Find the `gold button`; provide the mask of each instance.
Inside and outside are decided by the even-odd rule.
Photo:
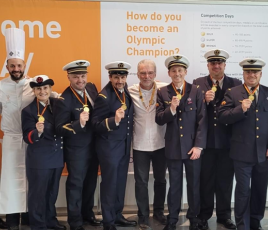
[[[181,113],[181,110],[179,110],[179,113]]]
[[[258,134],[256,137],[257,138],[259,138]]]
[[[258,119],[260,118],[256,118],[256,121],[260,120]]]
[[[214,104],[214,107],[216,107],[216,104]]]
[[[214,126],[217,126],[217,124],[214,124]]]
[[[218,118],[214,117],[215,120]]]
[[[192,108],[189,109],[192,110]]]
[[[180,126],[180,130],[181,129],[184,127]]]
[[[258,112],[258,110],[255,111]]]
[[[259,128],[260,127],[256,127],[257,131]]]
[[[183,137],[183,134],[182,134],[179,136]]]
[[[183,118],[179,118],[180,122],[182,119]]]

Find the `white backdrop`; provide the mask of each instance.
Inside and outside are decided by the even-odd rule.
[[[131,85],[138,82],[136,75],[136,66],[139,61],[146,58],[155,60],[157,67],[157,79],[166,82],[170,82],[164,62],[167,57],[174,54],[181,54],[187,56],[191,62],[186,80],[191,83],[194,78],[206,75],[207,73],[206,61],[203,56],[206,51],[217,47],[228,51],[231,57],[227,61],[226,73],[230,76],[242,79],[242,70],[238,63],[243,59],[247,57],[259,57],[268,62],[267,44],[268,38],[268,6],[221,5],[166,4],[154,3],[129,3],[101,2],[101,38],[102,88],[108,81],[108,77],[107,72],[104,67],[108,62],[120,60],[129,62],[132,66],[128,80],[128,84]],[[268,65],[263,71],[262,84],[268,85],[268,79],[266,76],[268,72]],[[154,32],[143,32],[151,29]],[[134,53],[134,49],[136,49],[138,53]]]

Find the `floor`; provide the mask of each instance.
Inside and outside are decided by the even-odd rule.
[[[178,221],[176,230],[184,230],[189,229],[189,222],[186,218],[186,212],[184,211],[180,213],[179,223]],[[210,230],[221,230],[226,229],[221,225],[216,223],[216,222],[215,212],[213,216],[208,222]],[[151,226],[153,230],[161,230],[165,227],[164,226],[160,224],[151,217],[150,218],[150,226]],[[66,225],[68,230],[69,230],[69,225],[68,227],[67,221],[66,212],[61,212],[60,210],[59,214],[58,219],[60,223]],[[266,209],[265,217],[262,221],[262,226],[264,230],[268,230],[268,209]],[[124,214],[124,216],[128,219],[137,221],[137,215],[135,214]],[[101,227],[95,227],[87,225],[83,227],[87,230],[100,230],[103,228]],[[130,230],[139,230],[138,226],[136,227],[131,227],[125,228],[121,227],[117,227],[118,230],[121,230],[125,229]],[[20,230],[29,230],[30,228],[26,226],[22,226]],[[100,218],[101,220],[101,215],[96,215],[96,218]],[[234,218],[232,215],[232,219],[234,220]]]

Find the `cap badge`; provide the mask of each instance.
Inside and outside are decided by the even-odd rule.
[[[247,62],[251,64],[253,64],[257,61],[255,60],[248,60]]]
[[[119,63],[118,66],[118,68],[123,68],[124,66],[124,64],[123,63]]]
[[[8,54],[11,56],[13,56],[14,53],[12,51]]]
[[[81,66],[85,64],[87,62],[77,62],[76,65]]]
[[[181,59],[183,57],[181,56],[173,56],[174,59],[177,60]]]
[[[214,53],[217,57],[220,53],[220,50],[215,50]]]
[[[36,80],[37,83],[41,84],[43,82],[43,78],[42,77],[38,77]]]

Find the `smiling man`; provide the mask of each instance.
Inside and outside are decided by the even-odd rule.
[[[67,206],[68,220],[71,230],[83,230],[83,225],[82,202],[84,184],[87,172],[91,163],[91,159],[94,153],[94,145],[93,140],[94,136],[93,132],[93,128],[91,124],[91,116],[94,105],[94,101],[97,96],[97,89],[93,83],[87,83],[87,67],[89,66],[89,62],[85,60],[77,60],[67,64],[62,69],[67,72],[67,76],[70,82],[70,86],[66,88],[56,106],[55,111],[55,117],[56,133],[63,136],[64,146],[63,144],[64,156],[68,171],[68,175],[66,183],[66,190]]]
[[[167,159],[167,164],[169,172],[169,176],[170,186],[168,194],[168,204],[169,214],[167,219],[167,223],[164,230],[175,230],[181,208],[181,203],[183,184],[183,166],[185,167],[187,184],[187,195],[189,208],[186,216],[190,221],[189,230],[198,230],[198,225],[197,216],[199,213],[199,204],[200,200],[199,195],[201,160],[201,152],[206,145],[207,129],[207,121],[205,105],[202,93],[198,86],[187,83],[185,79],[189,65],[189,60],[184,56],[172,56],[166,59],[165,64],[168,69],[168,74],[172,81],[171,84],[161,88],[157,91],[157,104],[155,121],[159,125],[167,125],[165,136],[165,155]]]
[[[268,160],[267,162],[268,153],[268,88],[260,84],[260,80],[262,76],[262,67],[266,65],[263,60],[255,58],[248,58],[240,62],[240,65],[243,69],[244,84],[228,90],[222,102],[219,112],[219,118],[222,123],[232,125],[232,133],[230,149],[230,156],[233,160],[236,180],[235,201],[235,217],[238,230],[262,230],[260,222],[264,216],[267,189],[268,173]]]
[[[234,174],[233,163],[229,156],[231,127],[225,124],[221,124],[218,120],[218,110],[223,99],[225,93],[227,89],[242,84],[240,80],[226,76],[225,72],[226,62],[230,55],[225,50],[219,49],[214,49],[206,52],[204,56],[207,60],[207,67],[209,72],[208,76],[198,78],[194,80],[193,84],[199,85],[204,95],[208,117],[208,132],[206,148],[202,158],[200,186],[200,204],[199,225],[202,230],[208,229],[208,220],[212,217],[214,208],[214,195],[216,198],[216,210],[217,222],[222,224],[229,229],[235,229],[236,227],[234,223],[231,219],[231,200]]]
[[[131,227],[137,225],[136,221],[126,220],[122,214],[124,206],[125,191],[130,155],[130,147],[132,138],[133,124],[133,103],[127,88],[126,82],[129,68],[131,68],[130,64],[122,61],[117,61],[108,64],[104,67],[108,70],[109,78],[109,82],[102,90],[99,94],[95,102],[95,107],[92,119],[92,123],[97,134],[96,143],[96,150],[100,164],[102,181],[100,187],[101,204],[103,219],[104,230],[112,230],[116,229],[116,225],[124,227]]]

